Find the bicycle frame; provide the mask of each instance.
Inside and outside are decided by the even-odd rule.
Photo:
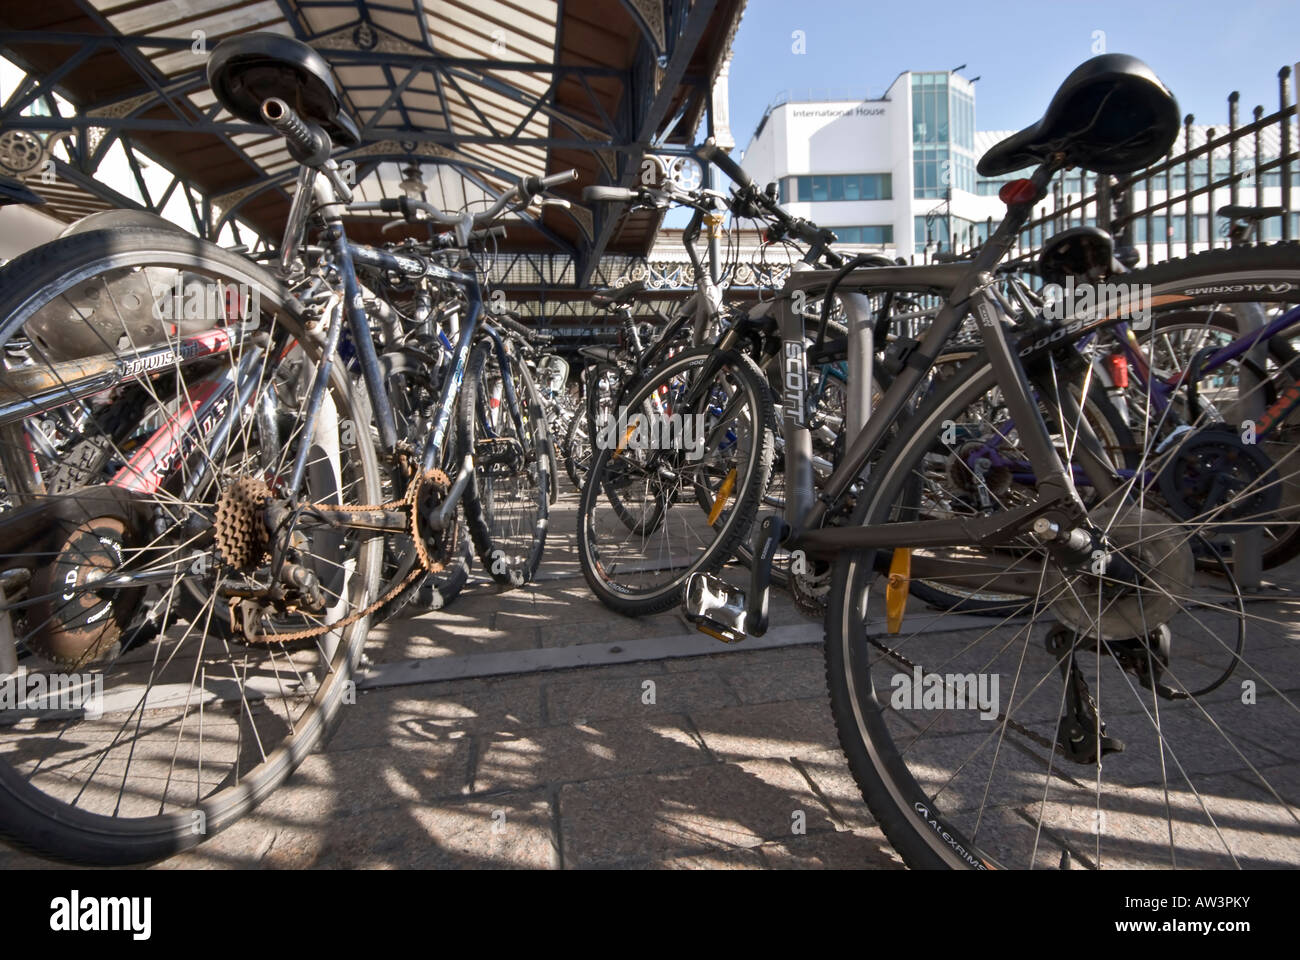
[[[1126,358],[1136,371],[1143,386],[1151,398],[1154,411],[1162,416],[1169,404],[1171,395],[1186,383],[1196,384],[1207,374],[1212,374],[1233,361],[1239,359],[1260,344],[1266,343],[1274,336],[1300,324],[1300,306],[1286,312],[1258,330],[1240,336],[1222,347],[1215,349],[1199,363],[1194,363],[1186,370],[1180,371],[1175,379],[1167,381],[1156,378],[1136,336],[1126,323],[1122,322],[1115,327],[1114,334]],[[1272,404],[1260,419],[1256,435],[1263,436],[1300,404],[1300,387],[1288,391]]]
[[[804,318],[790,308],[791,295],[799,289],[811,293],[830,284],[832,271],[792,272],[777,308],[783,348],[786,477],[785,546],[827,556],[842,550],[987,544],[1013,541],[1033,519],[1052,511],[1071,524],[1081,522],[1087,512],[1052,442],[1017,351],[1003,322],[1003,309],[993,293],[994,269],[1009,249],[1058,166],[1050,161],[1033,173],[1033,199],[1010,204],[1006,218],[971,262],[935,267],[873,267],[852,271],[842,282],[843,289],[906,290],[931,289],[946,296],[944,306],[874,410],[870,410],[870,378],[849,379],[849,399],[860,411],[871,411],[861,424],[848,423],[844,459],[817,494],[812,477],[812,436],[805,421],[804,392],[807,382]],[[916,521],[861,527],[822,527],[823,521],[863,472],[884,441],[890,424],[895,422],[969,311],[982,330],[988,357],[1011,417],[1021,426],[1021,439],[1039,482],[1036,501],[989,517]],[[1105,476],[1112,488],[1122,482],[1097,445],[1083,443],[1078,451],[1090,475]],[[864,335],[871,332],[863,317],[854,317],[848,335],[850,361],[862,354]]]

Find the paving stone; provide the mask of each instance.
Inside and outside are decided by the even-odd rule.
[[[737,848],[729,850],[710,851],[698,854],[675,857],[649,864],[652,868],[666,870],[732,870],[736,869],[751,870],[765,869],[767,865],[756,849]]]
[[[777,785],[786,778],[769,760],[740,764],[712,764],[691,770],[572,784],[560,789],[559,804],[565,865],[569,867],[603,867],[628,862],[663,862],[706,851],[759,846],[764,840],[789,836],[793,810],[809,809],[809,829],[832,829],[825,812],[813,816],[810,797],[790,777],[791,790]]]
[[[801,757],[795,762],[796,766],[811,780],[824,803],[828,804],[834,819],[841,827],[855,831],[867,831],[878,828],[864,801],[860,790],[849,770],[842,751],[837,747],[827,750],[812,752]]]
[[[476,737],[477,755],[471,789],[475,793],[525,789],[545,784],[569,782],[694,767],[709,761],[680,716],[664,715],[651,719],[591,720],[584,724],[573,723],[541,728],[514,735],[481,735]]]
[[[1263,793],[1233,776],[1214,776],[1198,782],[1199,797],[1186,793],[1171,797],[1173,842],[1179,869],[1275,868],[1300,864],[1300,829],[1287,811]],[[1141,866],[1170,867],[1170,822],[1163,790],[1157,787],[1137,787],[1108,798],[1099,815],[1094,801],[1072,804],[1048,802],[1043,817],[1056,834],[1096,858],[1097,825],[1100,823],[1102,864],[1108,868],[1129,868]]]
[[[451,739],[427,736],[383,749],[366,748],[325,752],[307,757],[287,784],[279,789],[257,809],[260,816],[295,824],[311,823],[325,830],[336,816],[463,795],[468,788],[472,750],[470,737]]]
[[[797,757],[826,750],[838,742],[831,719],[828,705],[817,701],[805,700],[771,704],[757,704],[692,715],[692,719],[710,753],[721,759],[760,757]]]
[[[519,868],[544,869],[556,865],[550,801],[537,794],[493,797],[491,801],[408,805],[335,820],[309,865],[318,869],[362,869],[389,868],[434,869]]]
[[[762,844],[757,850],[766,866],[772,869],[815,869],[858,870],[905,869],[905,865],[878,828],[862,833],[845,831],[813,834]]]
[[[723,669],[723,677],[742,703],[749,704],[805,699],[819,699],[825,703],[829,702],[822,657],[765,663],[759,662],[748,666]]]
[[[680,636],[686,632],[674,618],[655,617],[647,618],[626,618],[613,614],[606,618],[571,621],[560,615],[554,615],[539,625],[540,645],[547,648],[560,647],[583,643],[625,642],[658,637]],[[571,616],[591,615],[594,611],[574,609]]]
[[[199,846],[153,865],[154,869],[244,869],[259,868],[276,841],[278,832],[285,828],[275,822],[275,818],[255,811],[205,841]],[[319,835],[321,830],[301,826],[297,831],[304,836]]]
[[[513,682],[478,681],[475,685],[459,692],[445,689],[451,684],[404,686],[358,692],[357,703],[344,709],[339,728],[327,746],[331,752],[356,748],[401,748],[426,737],[437,739],[456,733],[505,732],[542,725],[541,694],[536,682],[520,682],[511,678]]]
[[[389,663],[401,660],[469,655],[513,650],[534,649],[537,645],[536,624],[531,629],[526,625],[515,621],[501,627],[487,627],[483,620],[456,611],[454,607],[436,618],[428,615],[409,620],[398,620],[375,628],[366,647],[366,655],[373,663]]]
[[[654,716],[665,713],[681,714],[736,705],[740,701],[717,673],[706,671],[697,673],[650,674],[595,678],[578,677],[548,682],[546,686],[547,715],[550,723],[623,717]],[[646,683],[653,683],[653,688],[647,688]]]

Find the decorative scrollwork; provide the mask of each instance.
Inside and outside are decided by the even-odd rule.
[[[613,280],[612,286],[619,287],[635,281],[644,281],[649,290],[679,290],[690,289],[696,285],[695,269],[690,263],[681,261],[650,260],[633,264]],[[783,285],[790,272],[790,264],[749,262],[743,261],[724,266],[719,282],[721,286],[749,289],[754,288],[776,290]]]
[[[12,176],[20,176],[31,173],[40,168],[46,156],[46,145],[34,132],[18,129],[11,129],[0,134],[0,168]]]

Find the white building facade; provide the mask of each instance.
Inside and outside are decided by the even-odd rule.
[[[952,71],[907,71],[898,76],[881,99],[780,101],[766,111],[740,162],[758,184],[777,182],[781,199],[791,212],[835,231],[842,243],[920,263],[941,251],[964,250],[982,241],[1006,209],[996,195],[1004,182],[1029,174],[1024,170],[993,180],[978,178],[974,167],[985,150],[1014,131],[978,131],[975,124],[975,85]],[[1187,220],[1182,204],[1134,223],[1131,240],[1145,259],[1156,262],[1186,254]],[[1073,169],[1062,174],[1034,215],[1045,216],[1096,193],[1096,177]],[[1227,187],[1192,199],[1194,249],[1208,248],[1213,228],[1216,246],[1225,245],[1218,216],[1211,226],[1209,212],[1231,202]],[[1262,175],[1258,200],[1253,179],[1241,184],[1237,203],[1275,205],[1281,202],[1280,169]],[[1026,234],[1021,240],[1029,249],[1040,245],[1044,237],[1068,227],[1096,223],[1096,208],[1091,205]],[[1154,202],[1184,193],[1187,174],[1180,164],[1166,185],[1162,174],[1150,186]],[[1237,144],[1237,170],[1253,167],[1253,148],[1248,139]],[[1191,170],[1192,189],[1203,186],[1210,171],[1202,155]],[[1278,156],[1278,132],[1272,127],[1260,148],[1265,159]],[[1214,180],[1228,176],[1228,147],[1214,156]],[[1262,225],[1263,239],[1281,239],[1280,217]],[[1133,210],[1145,208],[1147,192],[1140,188],[1133,194]],[[1193,126],[1193,146],[1205,143],[1206,127]],[[1300,236],[1300,224],[1293,212],[1291,237]],[[1171,153],[1182,153],[1184,135],[1181,131]],[[1292,176],[1293,190],[1300,189],[1300,168]]]

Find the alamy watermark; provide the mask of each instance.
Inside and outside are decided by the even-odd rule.
[[[891,706],[897,710],[978,710],[980,718],[986,720],[996,719],[1000,710],[999,688],[1000,676],[995,673],[941,674],[924,672],[920,666],[915,666],[910,674],[900,673],[893,675],[890,684],[893,689],[890,700]]]
[[[83,896],[79,890],[73,889],[68,896],[53,898],[50,903],[50,930],[57,932],[129,932],[133,940],[140,941],[151,939],[152,898],[147,896]]]
[[[688,460],[696,461],[702,458],[706,440],[703,414],[656,413],[650,414],[640,411],[630,414],[626,407],[620,407],[616,416],[607,418],[597,429],[596,444],[598,449],[619,451],[684,450]]]
[[[159,321],[200,320],[215,324],[232,320],[246,321],[260,315],[260,290],[243,283],[236,284],[217,281],[182,280],[182,275],[178,272],[173,282],[154,284],[152,291],[152,316]]]
[[[30,672],[0,676],[0,716],[6,711],[20,711],[26,713],[61,713],[83,711],[86,719],[95,719],[103,715],[103,675],[91,673],[42,673]]]
[[[1041,291],[1044,301],[1043,315],[1047,320],[1060,321],[1068,319],[1120,319],[1128,321],[1137,331],[1150,328],[1152,288],[1149,284],[1102,283],[1076,283],[1071,275],[1064,285],[1052,283],[1046,284]]]

